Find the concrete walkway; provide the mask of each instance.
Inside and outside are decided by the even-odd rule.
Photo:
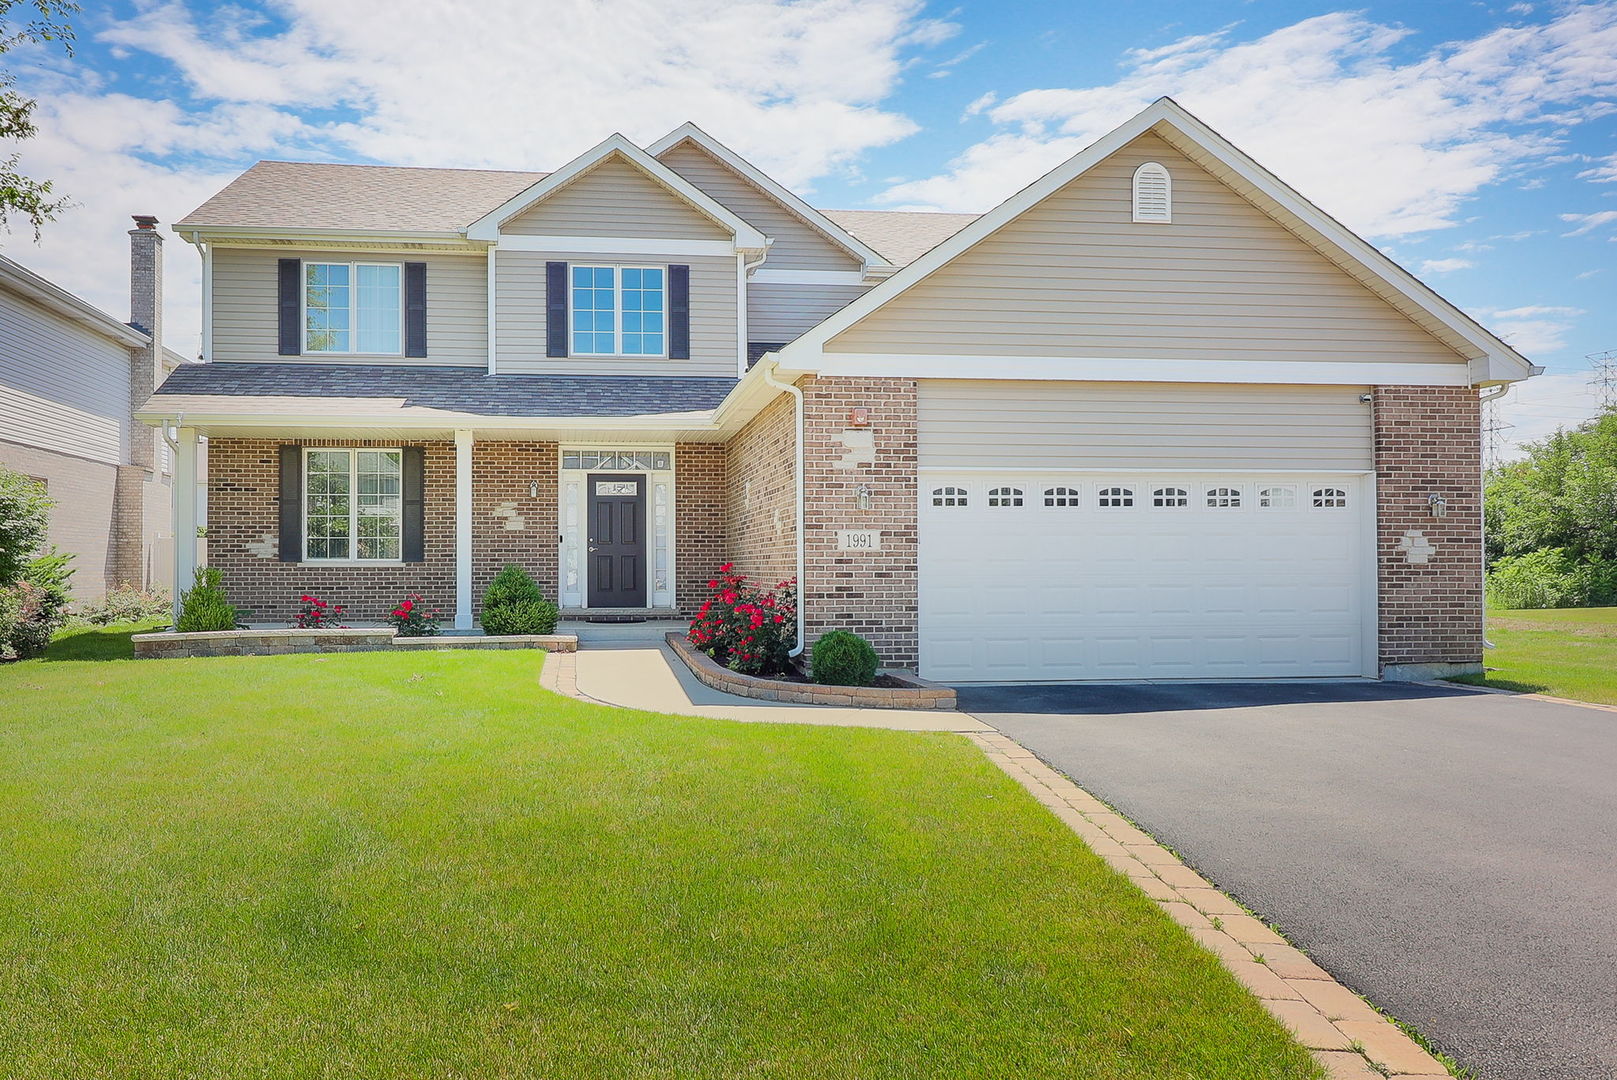
[[[566,693],[567,665],[573,665],[572,680],[578,694],[607,704],[639,710],[751,722],[792,723],[869,727],[919,731],[983,732],[992,730],[989,725],[960,711],[869,709],[765,702],[715,691],[702,684],[664,644],[587,642],[574,654],[553,654],[546,659],[547,673],[558,681],[549,687]]]

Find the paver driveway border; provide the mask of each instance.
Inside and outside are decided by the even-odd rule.
[[[1313,1053],[1334,1080],[1377,1080],[1385,1076],[1408,1078],[1448,1078],[1449,1071],[1403,1031],[1256,918],[1146,834],[1007,735],[997,732],[965,734],[997,765],[1078,834],[1093,851],[1126,876],[1213,954]]]

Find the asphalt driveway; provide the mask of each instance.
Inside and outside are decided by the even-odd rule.
[[[1287,684],[970,687],[959,690],[960,707],[1012,736],[1168,844],[1214,883],[1275,924],[1342,982],[1410,1024],[1485,1080],[1612,1080],[1617,1074],[1617,713],[1459,689],[1361,682]]]

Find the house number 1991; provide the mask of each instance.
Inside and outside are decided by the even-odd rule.
[[[881,532],[872,530],[840,530],[837,535],[838,539],[837,547],[839,551],[881,551]]]

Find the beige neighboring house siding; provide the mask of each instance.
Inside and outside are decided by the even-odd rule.
[[[862,285],[833,286],[748,282],[748,336],[751,341],[785,343],[790,342],[865,292],[870,287]]]
[[[500,225],[502,234],[531,235],[641,237],[659,239],[731,240],[731,233],[644,172],[621,158],[609,158],[545,197],[542,201]]]
[[[1283,469],[1334,471],[1369,471],[1374,461],[1371,407],[1359,400],[1369,387],[959,380],[921,380],[918,393],[919,455],[921,468],[1076,469],[1080,468]]]
[[[735,375],[738,366],[737,263],[733,257],[620,255],[567,252],[531,252],[501,249],[496,257],[496,311],[497,363],[499,372],[634,375]],[[646,357],[546,357],[546,262],[562,260],[570,265],[613,266],[690,265],[690,324],[691,358],[686,360]]]
[[[117,466],[127,458],[130,420],[131,349],[11,292],[0,292],[0,432],[1,439]]]
[[[389,363],[419,365],[487,365],[487,261],[483,255],[446,255],[437,253],[235,247],[220,245],[213,249],[213,357],[215,361],[353,363]],[[278,355],[278,260],[284,257],[319,262],[427,263],[427,356],[418,358],[320,353],[298,357]]]
[[[1155,135],[1146,133],[829,342],[827,351],[919,354],[1257,360],[1460,363],[1463,359],[1388,305],[1357,281]],[[1132,223],[1132,173],[1149,159],[1166,165],[1172,180],[1172,224]]]
[[[697,145],[687,141],[667,151],[659,160],[773,240],[766,264],[770,269],[859,270],[861,265],[859,260],[750,181]]]

